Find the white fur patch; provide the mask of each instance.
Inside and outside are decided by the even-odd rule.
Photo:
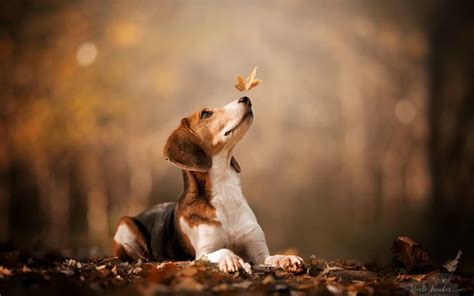
[[[248,274],[251,274],[251,268],[249,264],[244,262],[242,259],[230,250],[224,248],[206,255],[206,257],[210,262],[217,263],[220,269],[226,272],[229,271],[233,272],[238,271],[239,267],[243,268]]]
[[[138,244],[136,242],[136,237],[134,233],[130,230],[126,224],[120,224],[118,228],[114,237],[114,239],[117,243],[122,244],[125,248],[126,250],[130,248],[134,250],[138,250],[139,248]]]

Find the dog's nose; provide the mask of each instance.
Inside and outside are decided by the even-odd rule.
[[[238,102],[241,103],[247,104],[247,105],[251,106],[251,102],[249,98],[246,96],[242,97],[241,97]]]

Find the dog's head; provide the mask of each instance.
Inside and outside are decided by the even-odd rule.
[[[250,126],[253,120],[252,104],[248,97],[243,97],[230,103],[223,107],[211,109],[205,108],[182,119],[180,125],[169,137],[164,149],[164,154],[165,158],[178,167],[182,169],[193,171],[207,172],[211,169],[213,157],[222,153],[229,153],[235,145],[243,136]],[[235,170],[239,172],[240,167],[233,157],[231,163]]]

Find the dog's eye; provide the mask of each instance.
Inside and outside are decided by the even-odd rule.
[[[200,115],[201,120],[202,119],[209,118],[213,113],[214,112],[210,111],[203,110]]]

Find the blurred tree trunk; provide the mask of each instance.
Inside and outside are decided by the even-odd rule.
[[[453,256],[457,250],[452,247],[466,250],[473,249],[474,243],[471,238],[465,237],[474,234],[473,198],[474,194],[472,183],[474,163],[473,153],[474,127],[474,23],[472,15],[474,8],[474,2],[460,1],[437,1],[429,29],[429,38],[431,53],[429,65],[430,81],[430,107],[429,111],[430,129],[430,155],[433,198],[432,202],[433,238],[438,256]]]
[[[21,161],[13,161],[10,163],[9,176],[10,191],[9,212],[9,241],[15,245],[27,248],[34,248],[36,244],[41,243],[41,239],[44,229],[44,220],[45,214],[41,209],[45,208],[41,206],[38,185],[35,181],[35,179],[31,172],[31,168],[28,163]]]

